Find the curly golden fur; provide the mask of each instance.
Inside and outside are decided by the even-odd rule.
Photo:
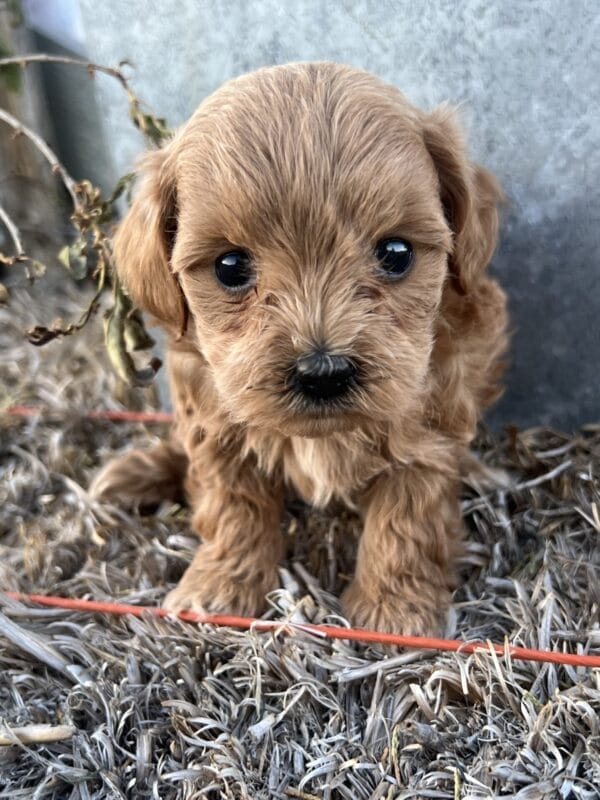
[[[204,101],[193,116],[163,148],[144,157],[140,190],[115,239],[118,272],[135,303],[158,319],[170,335],[169,372],[176,417],[171,440],[156,451],[134,452],[108,464],[96,482],[96,494],[134,504],[173,495],[183,477],[201,547],[179,585],[166,597],[167,608],[248,614],[260,613],[266,593],[276,587],[282,546],[280,524],[285,487],[290,486],[306,501],[320,507],[337,498],[360,510],[365,520],[354,578],[342,597],[344,611],[356,625],[387,631],[429,635],[442,629],[456,579],[454,565],[461,548],[460,477],[481,410],[497,397],[506,343],[505,295],[485,271],[496,244],[500,188],[490,173],[469,162],[454,112],[446,106],[427,114],[413,107],[396,89],[359,70],[324,62],[266,68],[229,82]],[[306,404],[289,388],[289,370],[299,357],[322,344],[358,365],[360,379],[345,404]],[[238,247],[250,254],[257,278],[249,291],[230,293],[215,279],[215,259]],[[393,283],[383,279],[374,254],[375,242],[399,236],[414,248],[414,263],[407,277]]]

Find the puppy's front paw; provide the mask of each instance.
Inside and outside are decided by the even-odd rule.
[[[233,569],[228,568],[227,563],[203,557],[201,551],[196,557],[177,586],[166,597],[163,604],[166,609],[176,612],[187,610],[202,614],[229,614],[247,616],[258,616],[265,607],[265,595],[277,586],[277,573],[275,569],[268,573],[259,568],[255,575],[249,574],[246,579],[237,579]]]
[[[178,585],[167,594],[163,602],[163,607],[169,611],[176,613],[183,611],[191,611],[203,615],[208,613],[203,604],[202,593],[194,590],[193,585],[185,585],[183,579]]]
[[[449,603],[440,597],[436,599],[430,585],[424,586],[423,594],[412,592],[406,595],[394,594],[383,589],[377,592],[374,598],[372,593],[366,591],[356,580],[343,593],[341,600],[344,613],[354,626],[365,629],[388,633],[417,636],[440,636],[443,630]]]

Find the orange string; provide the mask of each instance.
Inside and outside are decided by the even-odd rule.
[[[106,613],[116,615],[132,615],[140,617],[146,614],[162,618],[175,618],[187,622],[261,631],[277,631],[289,633],[297,630],[332,639],[350,640],[359,642],[398,646],[407,648],[440,651],[449,651],[468,654],[492,652],[499,656],[509,655],[513,659],[594,668],[600,668],[600,655],[584,655],[516,647],[485,642],[463,642],[449,639],[381,633],[369,630],[310,624],[261,620],[255,618],[224,615],[203,615],[188,610],[175,614],[164,608],[124,604],[11,592],[5,592],[6,596],[24,602],[29,602],[59,608],[92,613]]]
[[[105,419],[120,422],[167,423],[173,421],[173,414],[166,412],[141,412],[122,410],[91,410],[83,413],[84,417],[92,419]],[[5,410],[9,415],[23,417],[31,417],[40,415],[43,413],[52,413],[52,409],[45,409],[41,407],[31,407],[14,405]]]

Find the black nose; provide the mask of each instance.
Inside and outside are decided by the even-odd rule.
[[[295,368],[294,377],[296,389],[308,398],[315,400],[326,400],[339,398],[346,394],[355,382],[356,367],[350,359],[341,355],[334,355],[322,350],[318,350],[298,358]]]

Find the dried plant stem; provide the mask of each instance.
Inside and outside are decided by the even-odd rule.
[[[56,155],[41,137],[4,109],[0,108],[0,119],[15,130],[16,133],[24,135],[30,140],[50,165],[53,172],[59,176],[70,195],[75,209],[79,208],[80,204],[77,192],[77,185],[66,169],[60,162]]]
[[[28,340],[33,344],[38,346],[52,340],[58,336],[68,336],[80,330],[86,325],[93,314],[97,309],[106,284],[107,261],[101,260],[96,279],[96,290],[77,322],[69,323],[66,327],[59,323],[48,328],[44,326],[35,326],[29,329],[26,333]],[[116,286],[116,279],[112,279]]]
[[[6,66],[17,65],[24,68],[30,63],[55,63],[66,64],[85,67],[92,77],[96,73],[102,73],[113,77],[119,81],[124,88],[129,89],[129,84],[120,68],[114,68],[96,64],[91,62],[66,56],[53,55],[42,53],[7,57],[0,60],[0,68]]]
[[[313,794],[310,794],[294,788],[288,787],[285,791],[286,795],[291,798],[296,798],[299,800],[321,800],[321,798]]]
[[[9,746],[19,743],[24,744],[45,743],[63,741],[72,737],[76,730],[73,726],[63,725],[54,726],[45,724],[39,724],[20,727],[11,727],[5,726],[0,729],[0,746]]]
[[[0,204],[0,218],[13,242],[15,251],[15,255],[7,259],[9,263],[13,263],[26,259],[19,230],[14,222],[3,207]]]
[[[128,62],[121,62],[118,67],[109,67],[81,59],[58,55],[52,55],[45,53],[37,53],[35,54],[26,54],[0,59],[0,68],[10,66],[19,66],[23,68],[32,63],[55,63],[82,67],[86,69],[92,78],[98,73],[104,74],[117,80],[125,91],[128,97],[130,117],[138,129],[156,146],[169,132],[164,120],[156,118],[142,111],[142,104],[133,91],[127,78],[120,68]]]

